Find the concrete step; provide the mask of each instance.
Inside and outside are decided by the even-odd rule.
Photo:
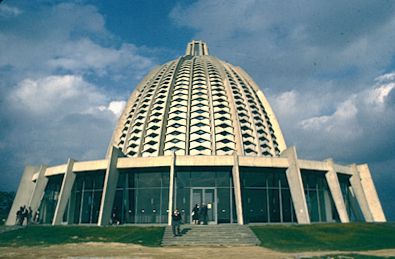
[[[227,224],[228,225],[181,225],[181,236],[174,237],[173,235],[171,226],[167,226],[165,230],[162,242],[162,246],[197,246],[210,245],[233,246],[254,246],[260,244],[260,242],[248,226]]]

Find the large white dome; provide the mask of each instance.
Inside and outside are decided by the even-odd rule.
[[[284,139],[277,121],[273,112],[263,93],[247,73],[243,70],[208,54],[208,49],[206,43],[199,41],[193,41],[187,45],[187,54],[154,69],[146,76],[131,95],[120,118],[109,147],[115,146],[122,150],[124,154],[131,157],[142,156],[156,156],[169,155],[174,152],[179,155],[230,155],[234,154],[252,156],[278,156],[286,147]]]

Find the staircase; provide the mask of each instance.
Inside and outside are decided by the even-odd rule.
[[[254,246],[260,244],[260,242],[248,226],[238,225],[226,224],[228,225],[181,225],[181,236],[174,237],[173,235],[171,226],[166,227],[162,241],[162,246],[202,246],[206,245],[223,246]]]

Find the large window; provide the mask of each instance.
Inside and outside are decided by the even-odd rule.
[[[296,220],[290,192],[284,169],[258,168],[241,167],[240,170],[242,201],[244,219],[245,223],[262,222],[296,222]]]
[[[111,219],[113,224],[117,224],[132,223],[136,224],[143,223],[167,223],[168,217],[169,178],[169,168],[155,168],[153,169],[134,169],[120,171]]]
[[[339,222],[339,217],[336,209],[330,192],[328,186],[325,176],[325,172],[301,170],[303,184],[305,193],[306,201],[310,217],[310,222]]]
[[[66,212],[68,217],[64,217],[63,220],[69,223],[80,224],[90,224],[97,223],[100,210],[101,200],[103,189],[105,171],[95,171],[91,172],[77,173]]]
[[[350,221],[363,221],[364,218],[358,202],[356,198],[350,183],[350,177],[349,175],[341,174],[337,174],[341,189],[346,208]]]
[[[206,167],[182,167],[180,168],[176,168],[175,183],[176,192],[175,193],[175,207],[181,211],[184,222],[190,223],[192,207],[196,204],[202,205],[203,202],[208,206],[209,222],[216,223],[233,223],[237,222],[236,212],[234,198],[233,184],[231,174],[231,168],[225,167],[218,167],[214,168]]]
[[[44,192],[43,198],[42,198],[40,206],[38,210],[39,220],[40,223],[45,224],[52,224],[52,222],[57,204],[60,191],[63,179],[63,175],[55,175],[57,176],[53,176],[49,177],[47,185]]]

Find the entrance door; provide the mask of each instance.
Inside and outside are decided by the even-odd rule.
[[[208,224],[217,224],[217,198],[216,189],[214,188],[191,188],[191,204],[190,208],[193,208],[197,203],[201,207],[203,203],[207,205],[208,211]],[[191,217],[190,222],[192,222],[192,215]]]

